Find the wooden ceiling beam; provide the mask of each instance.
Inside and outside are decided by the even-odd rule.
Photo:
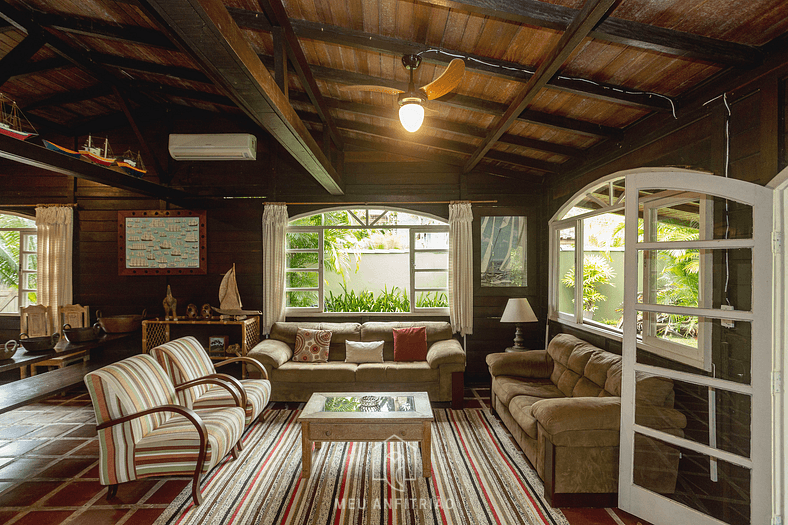
[[[60,92],[48,97],[29,104],[22,108],[25,112],[33,111],[44,107],[59,106],[81,102],[87,100],[110,95],[112,92],[111,87],[103,84],[98,84],[81,90]]]
[[[342,138],[333,121],[324,101],[321,93],[315,81],[311,70],[298,38],[295,33],[283,4],[280,0],[266,0],[271,13],[270,21],[282,29],[282,38],[286,44],[285,48],[291,63],[295,69],[303,87],[312,100],[318,114],[325,124],[331,138],[338,150],[343,150]]]
[[[189,207],[194,205],[196,196],[185,192],[158,184],[104,167],[67,156],[27,142],[0,135],[0,157],[31,166],[53,172],[99,183],[121,189],[151,196],[155,198]]]
[[[620,0],[587,0],[584,6],[557,43],[548,54],[533,76],[526,84],[522,91],[512,103],[504,114],[493,127],[482,143],[472,155],[462,170],[468,173],[485,156],[492,146],[511,126],[536,97],[539,92],[557,72],[567,59],[582,42],[596,25],[603,19]]]
[[[10,78],[15,75],[20,68],[29,61],[32,56],[44,45],[44,40],[39,33],[30,33],[22,41],[11,49],[0,61],[0,87]]]
[[[598,25],[589,35],[593,38],[657,52],[686,57],[729,66],[754,67],[762,62],[763,56],[759,50],[754,47],[621,19],[609,17]],[[578,14],[578,10],[537,0],[460,0],[418,0],[421,3],[476,13],[498,18],[561,31],[565,31]]]
[[[584,157],[584,150],[560,144],[509,134],[504,134],[498,142],[505,143],[573,158]],[[326,102],[330,108],[336,109],[356,114],[385,119],[393,123],[399,123],[398,113],[394,107],[389,108],[352,102],[331,98],[326,98]],[[438,131],[446,131],[460,135],[477,138],[484,138],[487,134],[487,129],[444,120],[433,116],[427,116],[421,127]],[[309,104],[309,99],[303,93],[294,91],[291,94],[291,101]]]
[[[53,30],[95,38],[107,39],[170,50],[177,50],[176,46],[160,31],[132,25],[112,25],[100,20],[71,17],[66,17],[59,14],[42,14],[35,17],[36,21],[42,26]]]
[[[448,64],[453,57],[464,56],[466,70],[478,72],[509,80],[524,82],[532,77],[534,73],[527,71],[528,67],[518,63],[477,55],[441,47],[442,53],[423,53],[435,48],[424,44],[346,28],[302,20],[291,20],[292,27],[298,37],[325,43],[337,44],[370,51],[398,55],[422,53],[422,62],[443,65]],[[583,79],[578,80],[556,76],[548,84],[550,88],[586,97],[653,111],[670,111],[671,107],[667,100],[642,94],[634,94],[631,88]],[[265,17],[255,17],[255,12],[234,8],[228,9],[240,27],[258,30],[271,31],[259,20]]]
[[[422,135],[414,136],[400,127],[383,127],[361,122],[340,119],[336,119],[337,124],[340,128],[363,133],[414,145],[427,146],[467,156],[469,145],[463,142]],[[561,165],[510,153],[496,151],[494,155],[490,155],[489,158],[546,173],[559,173]],[[299,111],[298,113],[302,120],[309,122],[320,123],[317,114]],[[408,154],[402,151],[403,156]]]
[[[150,7],[147,11],[165,28],[171,31],[183,49],[187,51],[216,86],[226,94],[255,122],[271,133],[274,137],[312,177],[331,194],[340,195],[344,193],[342,179],[320,148],[259,59],[227,11],[221,0],[143,0],[143,4]]]
[[[623,133],[618,129],[566,117],[553,117],[548,114],[528,110],[524,112],[517,119],[522,121],[534,123],[580,134],[586,136],[592,136],[604,138],[618,138]],[[316,78],[320,80],[346,85],[361,84],[373,84],[395,88],[403,91],[407,89],[407,82],[400,82],[388,78],[374,77],[353,72],[312,65],[312,70]],[[491,101],[454,93],[450,93],[427,103],[431,104],[441,104],[462,109],[468,109],[494,115],[501,115],[508,109],[507,105]],[[274,59],[260,54],[260,58],[269,70],[274,68]]]
[[[210,79],[203,73],[197,69],[161,64],[114,55],[95,53],[91,53],[90,56],[93,60],[105,66],[109,66],[123,70],[128,69],[165,76],[176,79],[204,83],[211,83]]]
[[[32,62],[29,61],[19,66],[13,73],[12,78],[18,79],[28,75],[33,75],[44,72],[63,68],[72,67],[71,63],[60,56],[58,55],[52,57]]]

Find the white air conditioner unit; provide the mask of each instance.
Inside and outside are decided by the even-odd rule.
[[[176,160],[256,160],[257,140],[255,136],[250,134],[240,134],[229,133],[225,134],[169,134],[169,154]]]

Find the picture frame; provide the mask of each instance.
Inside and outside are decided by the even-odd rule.
[[[209,340],[208,353],[210,357],[225,357],[225,352],[229,342],[229,337],[225,335],[217,335],[213,336],[209,336]]]
[[[207,274],[206,210],[143,210],[135,211],[123,210],[118,212],[118,265],[119,275],[174,275]]]

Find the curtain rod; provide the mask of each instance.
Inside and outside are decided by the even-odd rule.
[[[419,204],[450,204],[456,202],[468,202],[472,204],[494,204],[498,202],[497,200],[473,200],[469,201],[455,200],[445,200],[441,201],[376,201],[354,202],[305,202],[267,203],[268,204],[306,205],[346,205],[350,206],[357,205],[387,205],[408,204],[412,205]]]
[[[78,205],[75,203],[66,203],[62,204],[10,204],[0,205],[0,208],[10,208],[33,207],[71,207],[76,208]]]

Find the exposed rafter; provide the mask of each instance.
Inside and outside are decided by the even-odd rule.
[[[64,32],[92,37],[109,39],[171,50],[177,50],[177,48],[162,32],[133,25],[112,25],[92,19],[84,19],[47,14],[36,16],[36,21],[42,26]]]
[[[263,66],[220,0],[146,0],[151,8],[151,15],[160,21],[163,27],[171,28],[175,36],[217,86],[224,91],[252,120],[268,130],[293,157],[331,194],[343,194],[342,180],[277,86],[274,79]]]
[[[544,87],[572,53],[582,42],[590,32],[609,12],[619,0],[587,0],[584,6],[558,42],[549,53],[532,78],[528,81],[520,94],[512,103],[504,114],[493,127],[482,143],[472,155],[462,170],[466,173],[473,169],[480,160],[490,150],[492,146],[537,96],[538,92]]]
[[[728,42],[611,17],[600,23],[590,34],[593,38],[673,55],[689,57],[713,63],[732,66],[751,67],[758,65],[762,60],[762,56],[758,49],[749,46]],[[467,12],[472,12],[561,31],[565,31],[578,14],[578,10],[535,0],[519,0],[515,2],[508,0],[418,0],[422,3],[452,8]]]
[[[286,44],[285,48],[291,63],[295,69],[302,84],[316,108],[318,114],[326,126],[329,134],[336,147],[341,151],[343,147],[342,139],[332,119],[324,102],[323,97],[315,81],[310,68],[299,41],[293,30],[286,12],[281,0],[267,0],[267,4],[270,9],[272,20],[281,30],[281,37]]]
[[[290,20],[294,30],[299,37],[321,42],[343,45],[361,49],[397,55],[421,53],[432,48],[424,44],[325,24],[301,20]],[[555,77],[549,81],[549,87],[555,89],[588,97],[653,111],[670,111],[670,104],[664,99],[631,93],[631,89],[621,86],[596,82],[586,82],[559,77]],[[449,63],[453,56],[464,56],[466,70],[479,72],[510,80],[524,82],[532,77],[532,73],[525,71],[526,66],[513,62],[471,54],[451,49],[440,48],[448,54],[426,53],[421,55],[423,62],[444,65]],[[264,31],[271,31],[271,27],[262,16],[255,16],[254,12],[233,8],[228,8],[239,26]]]
[[[0,86],[4,83],[19,70],[22,65],[28,62],[31,57],[43,46],[44,42],[43,37],[38,32],[29,34],[17,45],[0,60]]]

